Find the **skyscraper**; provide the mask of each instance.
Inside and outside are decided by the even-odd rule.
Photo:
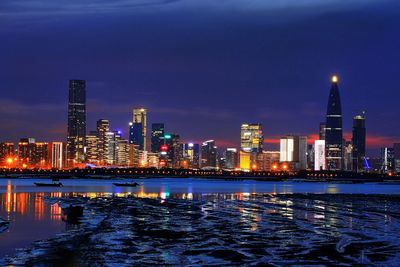
[[[74,163],[80,163],[84,162],[85,158],[84,149],[85,144],[86,128],[86,80],[69,80],[69,91],[68,114],[68,125],[67,148],[67,154],[68,162],[69,166],[73,166]]]
[[[108,149],[107,134],[110,130],[110,124],[108,120],[104,119],[101,119],[97,121],[97,138],[98,136],[97,144],[98,148],[97,149],[97,157],[100,164],[104,164],[106,160],[107,154]]]
[[[198,144],[191,143],[187,143],[183,145],[183,159],[188,161],[188,164],[187,164],[189,168],[195,168],[195,169],[199,168],[200,154],[200,145]]]
[[[19,143],[18,144],[18,154],[19,164],[33,165],[36,151],[35,140],[34,138],[21,138]]]
[[[122,139],[121,131],[111,131],[106,133],[106,137],[107,149],[105,155],[105,160],[106,164],[110,165],[114,165],[118,164],[119,148],[118,144]],[[125,147],[125,143],[123,148],[124,154],[126,150],[126,154],[124,156],[126,162],[127,164],[128,158],[128,154],[129,146]]]
[[[163,123],[154,123],[152,124],[151,143],[151,152],[156,153],[160,152],[160,149],[163,144],[163,139],[165,132],[165,128]]]
[[[366,148],[366,134],[365,119],[365,115],[363,112],[363,114],[353,117],[352,141],[353,150],[352,152],[353,166],[353,170],[358,172],[363,170],[365,156]]]
[[[224,156],[226,161],[225,162],[225,167],[226,169],[230,169],[232,170],[238,167],[239,166],[238,161],[238,153],[236,148],[227,148],[225,151]]]
[[[92,132],[88,135],[86,135],[86,147],[85,145],[86,151],[86,161],[87,163],[98,164],[99,162],[99,139],[97,135],[97,130],[96,132]]]
[[[256,124],[242,124],[241,127],[241,149],[246,152],[262,153],[264,139],[262,129],[262,125],[258,123]]]
[[[305,136],[290,135],[280,139],[280,162],[289,162],[293,163],[293,166],[297,169],[305,170],[307,167],[307,137]]]
[[[61,142],[52,142],[50,143],[49,144],[49,159],[50,167],[54,169],[61,169],[64,167],[65,161],[65,152],[64,147],[65,149],[65,144]]]
[[[393,171],[394,169],[394,149],[389,147],[384,147],[382,148],[381,149],[381,170],[383,173],[387,173]]]
[[[133,124],[132,121],[129,125],[129,143],[131,144],[138,145],[139,150],[145,151],[145,139],[143,135],[143,124],[134,122]]]
[[[314,170],[324,170],[326,169],[326,165],[325,146],[325,140],[315,140],[314,151]]]
[[[143,147],[144,148],[142,149],[147,151],[147,109],[143,108],[134,108],[133,111],[133,118],[132,122],[135,123],[141,124],[142,126]]]
[[[203,143],[201,149],[201,168],[208,167],[216,168],[217,162],[217,148],[215,145],[215,141],[213,140],[209,140],[204,142]]]
[[[341,170],[343,166],[343,144],[342,121],[342,116],[341,103],[338,85],[338,77],[333,75],[332,82],[328,102],[326,118],[325,138],[326,160],[327,169],[332,170]]]

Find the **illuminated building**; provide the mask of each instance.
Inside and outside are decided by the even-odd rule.
[[[8,142],[2,142],[4,143],[0,143],[0,167],[4,166],[11,167],[12,164],[14,160],[14,152],[15,154],[14,147],[14,143]]]
[[[70,167],[71,167],[76,163],[81,163],[85,161],[85,156],[84,152],[86,131],[86,80],[69,80],[69,92],[68,113],[68,117],[67,156]]]
[[[395,143],[393,146],[394,162],[394,172],[396,173],[400,173],[400,143]]]
[[[107,132],[110,132],[110,125],[108,120],[104,119],[101,119],[97,121],[97,135],[98,139],[97,156],[98,160],[100,164],[104,164],[106,160],[108,148],[107,137],[106,139]]]
[[[121,138],[121,132],[116,131],[114,132],[107,132],[105,138],[106,136],[106,145],[107,149],[105,155],[105,163],[108,165],[116,165],[117,163],[118,143],[118,142]]]
[[[307,169],[307,137],[305,136],[290,135],[280,139],[280,162],[290,162],[296,169],[303,170]]]
[[[191,143],[187,143],[183,145],[183,150],[182,148],[183,153],[182,157],[184,161],[187,161],[187,163],[185,167],[194,169],[198,169],[199,168],[200,154],[200,145],[198,144]]]
[[[257,170],[264,171],[269,171],[276,170],[276,167],[274,170],[273,166],[279,166],[280,156],[280,151],[264,151],[261,153],[257,154],[256,164],[257,168]]]
[[[394,169],[394,149],[389,147],[383,147],[385,148],[381,148],[381,170],[383,173],[387,173],[393,171]]]
[[[129,150],[130,148],[128,140],[127,140],[119,138],[116,141],[116,146],[117,144],[116,151],[116,164],[119,166],[123,166],[125,167],[129,165]]]
[[[166,153],[167,151],[167,158],[163,157],[166,159],[167,166],[170,167],[176,168],[180,167],[181,155],[180,136],[177,134],[165,134],[164,137],[164,143],[167,148]],[[163,154],[161,151],[161,155]]]
[[[132,144],[138,145],[140,150],[145,150],[145,139],[143,135],[143,124],[141,123],[132,123],[132,121],[129,125],[129,143]]]
[[[338,85],[338,80],[337,76],[332,76],[332,83],[329,96],[327,109],[326,120],[325,136],[326,144],[326,162],[328,170],[341,170],[343,167],[343,148],[342,117],[341,103]]]
[[[18,165],[22,166],[24,164],[28,165],[32,165],[35,157],[35,148],[36,150],[35,143],[35,139],[33,138],[22,138],[18,144],[18,161],[19,159]]]
[[[358,172],[363,171],[366,149],[366,135],[365,118],[365,114],[363,113],[362,115],[358,115],[354,117],[353,118],[352,141],[352,148],[353,146],[352,154],[353,164],[352,162],[353,168],[353,170]]]
[[[99,162],[99,139],[97,135],[97,131],[96,133],[90,133],[92,134],[86,136],[86,147],[85,145],[86,151],[86,162],[92,164],[98,164]]]
[[[34,151],[33,158],[30,163],[34,166],[37,167],[44,168],[48,167],[49,157],[48,159],[49,154],[48,147],[48,143],[44,142],[37,142],[33,145],[35,145],[35,149]]]
[[[133,118],[132,123],[134,124],[136,123],[141,124],[142,128],[142,132],[143,146],[142,150],[146,150],[147,152],[147,109],[143,108],[134,108],[133,111]]]
[[[130,144],[129,145],[129,162],[128,166],[131,167],[139,167],[139,160],[140,162],[139,154],[139,150],[140,152],[138,145]]]
[[[163,123],[154,123],[152,124],[151,143],[151,152],[155,153],[159,153],[160,151],[160,149],[163,144],[163,139],[165,132],[165,128]]]
[[[61,142],[51,142],[50,144],[49,142],[49,147],[48,152],[49,150],[49,155],[50,167],[56,169],[61,169],[64,167],[65,161],[65,144]]]
[[[314,170],[325,170],[326,168],[325,146],[325,140],[315,140],[314,147]]]
[[[151,168],[159,168],[159,153],[147,153],[147,166]]]
[[[343,164],[342,169],[346,171],[353,171],[353,146],[351,142],[345,142],[344,140],[343,151]]]
[[[228,169],[233,170],[237,168],[238,168],[238,153],[236,148],[227,148],[224,153],[225,163],[225,168]]]
[[[262,152],[264,139],[263,137],[262,126],[261,124],[242,124],[241,127],[241,149],[246,152],[251,152],[258,153]]]
[[[201,149],[201,168],[206,168],[204,167],[212,168],[216,168],[217,166],[217,148],[215,145],[215,141],[213,140],[209,140],[204,142],[203,143]]]
[[[239,153],[240,169],[244,171],[250,171],[251,165],[251,157],[252,153],[243,151],[241,150]]]

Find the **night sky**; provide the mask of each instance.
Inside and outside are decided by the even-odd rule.
[[[278,1],[256,0],[61,0],[0,0],[0,141],[16,141],[21,137],[32,137],[45,141],[66,139],[68,79],[87,79],[88,130],[95,130],[95,120],[102,118],[110,119],[112,129],[127,130],[133,107],[148,107],[148,122],[165,122],[167,132],[180,134],[183,140],[199,142],[214,138],[220,147],[239,146],[240,124],[244,122],[259,122],[263,124],[267,148],[276,148],[276,140],[284,134],[303,134],[315,138],[319,125],[325,118],[331,74],[339,74],[343,110],[345,136],[349,139],[353,115],[365,110],[367,114],[368,147],[370,155],[376,154],[380,146],[391,146],[393,142],[400,141],[399,105],[400,91],[400,1],[370,0],[282,0]]]

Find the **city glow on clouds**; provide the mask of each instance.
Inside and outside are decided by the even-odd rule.
[[[195,9],[199,8],[228,11],[229,10],[255,10],[259,11],[266,10],[291,9],[296,8],[307,9],[308,11],[328,8],[331,9],[343,9],[383,2],[382,0],[354,0],[350,1],[332,0],[282,0],[278,1],[256,0],[251,1],[241,0],[227,0],[223,1],[207,0],[116,0],[112,1],[98,0],[72,0],[66,1],[38,0],[2,0],[2,8],[1,15],[27,15],[84,14],[95,12],[100,13],[128,12],[132,10],[151,11],[157,12],[160,11],[169,11],[179,9]]]

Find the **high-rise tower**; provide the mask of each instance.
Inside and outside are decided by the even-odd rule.
[[[352,143],[353,147],[352,155],[353,163],[353,170],[358,172],[363,170],[365,154],[366,152],[366,135],[365,118],[365,114],[363,113],[359,115],[353,117]]]
[[[248,152],[261,153],[263,149],[263,145],[264,139],[263,135],[262,126],[260,123],[250,124],[245,123],[241,125],[241,149],[246,152]]]
[[[338,85],[338,77],[333,75],[332,79],[332,83],[329,96],[327,109],[325,134],[326,162],[327,169],[332,170],[341,170],[343,166],[343,141],[342,120],[342,116],[341,103]]]
[[[163,139],[165,132],[165,128],[164,123],[154,123],[152,124],[151,143],[151,152],[155,153],[159,153],[160,151],[161,146],[163,143]]]
[[[69,80],[69,91],[68,114],[68,120],[67,153],[68,165],[72,166],[76,163],[80,163],[84,162],[85,158],[84,151],[86,131],[86,80]]]
[[[98,159],[100,164],[104,164],[106,160],[106,156],[108,152],[107,132],[111,131],[110,130],[110,124],[108,120],[104,119],[101,119],[97,121],[97,128],[98,146],[97,144],[98,150]]]
[[[132,119],[133,124],[137,123],[141,124],[142,128],[143,147],[143,150],[147,151],[147,109],[143,108],[134,108],[133,111],[133,121]]]

